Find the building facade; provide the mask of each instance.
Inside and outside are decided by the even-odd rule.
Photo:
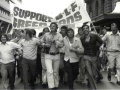
[[[12,27],[12,17],[10,13],[10,3],[17,4],[21,4],[22,2],[22,0],[0,0],[0,34],[5,33],[9,33],[11,31]]]
[[[94,25],[97,26],[111,26],[109,25],[113,22],[120,23],[120,13],[112,13],[116,6],[116,3],[119,2],[120,2],[120,0],[85,0],[86,6],[86,10],[87,8],[88,13],[90,16],[92,20]]]
[[[10,28],[12,27],[11,23],[13,23],[11,21],[10,8],[9,0],[0,0],[0,34],[3,33],[9,32]]]

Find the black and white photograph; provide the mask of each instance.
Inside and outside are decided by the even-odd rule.
[[[0,90],[120,90],[120,0],[0,0]]]

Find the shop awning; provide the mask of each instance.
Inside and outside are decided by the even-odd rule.
[[[117,4],[116,5],[112,13],[115,14],[116,13],[120,14],[120,1],[115,3]]]

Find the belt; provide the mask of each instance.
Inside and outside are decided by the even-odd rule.
[[[60,52],[60,54],[66,54],[64,52]]]
[[[55,55],[59,54],[59,52],[55,53],[53,52],[49,52],[51,53],[47,53],[45,54]]]
[[[120,52],[120,51],[116,50],[117,51],[106,51],[109,52]]]

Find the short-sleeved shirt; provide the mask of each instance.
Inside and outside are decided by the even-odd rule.
[[[35,60],[37,57],[37,47],[40,43],[38,39],[36,38],[32,38],[32,39],[28,41],[24,39],[20,42],[21,47],[22,45],[23,51],[23,58],[30,60]]]

